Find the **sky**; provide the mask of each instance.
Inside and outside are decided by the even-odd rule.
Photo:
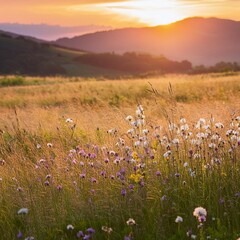
[[[240,21],[240,0],[121,0],[48,0],[0,0],[0,23],[12,23],[35,24],[43,23],[53,25],[70,26],[93,25],[110,26],[115,28],[124,27],[152,26],[166,24],[186,18],[195,16],[212,17],[226,18]]]

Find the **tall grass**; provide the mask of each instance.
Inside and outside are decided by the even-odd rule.
[[[36,103],[26,104],[26,109],[7,110],[3,107],[2,123],[0,130],[0,213],[0,227],[1,239],[12,239],[33,237],[37,239],[137,239],[147,240],[158,239],[237,239],[240,235],[240,185],[239,180],[240,136],[239,132],[240,122],[238,105],[234,105],[235,111],[228,115],[224,112],[224,119],[213,118],[201,110],[205,103],[199,108],[200,103],[192,101],[186,108],[190,114],[183,110],[176,97],[178,83],[171,84],[169,89],[155,88],[155,83],[145,88],[144,97],[134,99],[141,87],[132,87],[136,82],[129,82],[129,97],[116,105],[108,104],[111,98],[104,100],[105,93],[128,94],[119,88],[126,89],[123,84],[108,81],[96,86],[92,96],[99,92],[100,110],[92,103],[85,106],[75,105],[64,112],[67,103],[63,106],[41,106],[37,104],[41,95],[42,88],[29,88],[36,97],[31,97]],[[192,215],[196,207],[203,207],[208,212],[200,219]],[[69,90],[73,90],[72,85],[64,84],[66,92],[64,96],[71,97]],[[145,103],[144,108],[139,104],[136,111],[132,104],[140,99]],[[93,89],[94,83],[81,83],[83,89]],[[181,92],[195,87],[185,82]],[[28,208],[27,214],[17,214],[20,208]],[[54,95],[54,86],[48,89],[50,97]],[[12,98],[17,94],[17,89],[12,89]],[[66,100],[66,97],[58,98],[56,93],[56,99]],[[103,85],[110,87],[104,92]],[[186,113],[190,120],[184,118]],[[74,109],[78,106],[82,111]],[[11,118],[6,114],[12,113]],[[188,96],[194,92],[190,91]]]

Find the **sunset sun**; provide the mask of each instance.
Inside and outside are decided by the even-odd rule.
[[[151,26],[171,23],[186,17],[181,11],[176,0],[167,0],[169,1],[161,0],[136,0],[132,1],[115,2],[98,4],[96,6],[103,9],[107,12],[117,14],[123,18],[132,19],[139,23],[144,24]]]

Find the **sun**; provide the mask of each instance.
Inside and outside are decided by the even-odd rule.
[[[105,8],[105,11],[107,11],[129,19],[134,19],[134,21],[151,26],[157,25],[168,24],[184,18],[185,16],[181,13],[181,9],[178,5],[177,0],[130,0],[132,1],[114,2],[101,4],[101,7]]]

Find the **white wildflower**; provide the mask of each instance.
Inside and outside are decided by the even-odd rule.
[[[67,226],[67,230],[73,230],[74,228],[74,226],[70,224],[68,225]]]
[[[130,219],[126,222],[127,224],[127,225],[131,226],[136,224],[135,220],[132,218],[128,218]]]
[[[177,216],[177,218],[175,220],[176,224],[177,223],[183,222],[183,218],[181,216]]]
[[[18,211],[19,216],[21,214],[28,214],[29,211],[28,208],[22,208],[18,210]]]
[[[195,217],[204,216],[206,217],[207,216],[207,212],[205,208],[201,207],[197,207],[196,209],[195,207],[193,214]]]

